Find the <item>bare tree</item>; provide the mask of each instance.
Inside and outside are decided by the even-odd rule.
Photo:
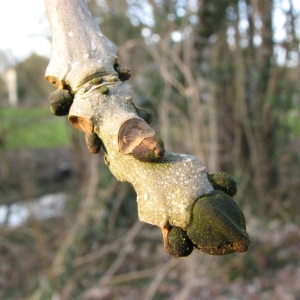
[[[49,98],[52,112],[57,115],[66,115],[73,126],[84,132],[89,150],[93,153],[98,153],[102,147],[105,153],[104,160],[117,180],[131,182],[137,194],[139,220],[158,226],[162,231],[165,249],[171,255],[176,257],[189,255],[195,247],[209,254],[223,254],[246,251],[249,245],[243,213],[232,199],[236,192],[236,184],[229,175],[222,173],[208,175],[205,168],[197,157],[174,153],[165,149],[162,140],[158,138],[149,124],[152,118],[151,112],[136,106],[133,101],[131,87],[124,82],[130,77],[130,70],[118,63],[117,48],[103,34],[93,20],[84,0],[61,1],[57,0],[45,0],[52,33],[52,57],[46,71],[46,79],[58,88]]]

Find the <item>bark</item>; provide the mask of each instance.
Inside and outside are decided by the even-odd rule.
[[[117,68],[118,64],[117,49],[102,33],[94,21],[83,0],[62,1],[58,0],[45,0],[52,33],[52,57],[47,69],[45,78],[60,89],[68,90],[74,97],[73,103],[70,109],[68,118],[73,125],[87,134],[94,133],[101,139],[105,154],[105,161],[116,178],[121,181],[127,181],[132,184],[137,194],[139,220],[158,226],[162,229],[167,228],[169,224],[185,229],[190,224],[192,206],[198,198],[211,193],[213,188],[207,177],[206,169],[196,157],[166,151],[156,137],[153,129],[142,119],[143,115],[133,102],[131,86],[125,83]],[[123,146],[126,142],[132,145],[123,152]]]

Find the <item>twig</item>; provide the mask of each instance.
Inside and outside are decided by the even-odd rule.
[[[178,260],[172,258],[167,261],[157,274],[153,280],[145,296],[144,300],[151,300],[154,296],[159,286],[164,278],[171,269],[177,264]]]
[[[174,300],[181,300],[190,299],[190,295],[193,290],[194,287],[197,286],[197,282],[204,276],[210,266],[212,260],[212,256],[206,256],[203,254],[201,255],[202,259],[202,262],[198,263],[199,259],[199,255],[195,256],[195,255],[190,257],[191,259],[186,261],[187,266],[188,264],[187,273],[187,280]],[[201,269],[199,267],[200,264],[201,268]],[[197,262],[195,261],[197,258]],[[198,271],[200,269],[200,273]]]
[[[119,254],[114,262],[104,275],[99,282],[99,285],[105,285],[119,268],[122,264],[126,257],[132,247],[132,241],[138,233],[144,224],[138,221],[137,221],[128,233],[124,242],[124,245]]]
[[[156,274],[160,270],[161,266],[161,265],[158,266],[153,268],[140,271],[136,271],[124,274],[116,275],[110,278],[106,283],[106,284],[110,284],[113,285],[127,282],[137,280],[144,278],[150,277]]]

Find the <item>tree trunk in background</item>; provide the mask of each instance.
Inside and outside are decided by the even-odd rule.
[[[275,152],[277,141],[276,128],[277,124],[271,109],[271,103],[275,93],[274,79],[276,82],[276,75],[278,67],[275,62],[275,58],[273,54],[274,49],[272,21],[273,11],[273,1],[269,0],[267,1],[257,1],[251,2],[247,1],[248,8],[251,8],[252,13],[248,12],[249,32],[248,38],[250,42],[250,46],[248,50],[244,52],[244,67],[245,76],[243,76],[245,89],[244,93],[245,109],[246,113],[242,117],[242,121],[248,150],[243,153],[242,159],[250,161],[253,174],[252,181],[257,197],[262,200],[263,205],[266,213],[269,207],[268,191],[277,185],[278,160],[276,150]],[[256,25],[259,21],[261,26]],[[239,73],[238,68],[235,72]],[[238,37],[238,44],[240,40]]]
[[[207,0],[202,2],[198,12],[199,22],[195,31],[195,39],[196,67],[195,74],[199,76],[198,81],[203,83],[204,89],[200,93],[209,95],[208,101],[201,106],[203,110],[206,106],[207,127],[205,131],[209,132],[210,142],[204,139],[200,141],[209,145],[206,151],[206,157],[209,167],[224,169],[224,164],[236,174],[243,173],[242,178],[250,178],[250,183],[254,187],[256,195],[263,202],[266,210],[269,206],[267,192],[277,184],[278,176],[278,158],[275,150],[277,142],[276,128],[278,125],[271,107],[272,98],[275,97],[279,68],[275,63],[272,21],[273,15],[273,1],[246,1],[244,7],[237,1],[223,1]],[[248,19],[247,37],[241,35],[239,24],[242,12]],[[249,46],[242,46],[246,39]],[[218,161],[222,162],[223,166],[219,166]],[[232,41],[228,40],[233,33]],[[237,158],[238,167],[234,162]],[[231,152],[231,157],[227,154]]]
[[[267,1],[258,1],[258,12],[261,16],[262,26],[261,32],[262,40],[262,44],[259,49],[258,58],[259,66],[261,66],[258,71],[259,77],[257,94],[260,104],[260,109],[257,108],[256,111],[261,112],[261,117],[259,121],[260,127],[258,134],[257,144],[259,148],[262,180],[262,188],[267,191],[276,186],[278,178],[277,172],[278,168],[276,154],[276,134],[277,128],[276,121],[271,110],[271,103],[274,96],[275,88],[274,81],[276,81],[276,75],[278,67],[275,63],[273,53],[274,48],[272,23],[273,7],[273,1],[269,0]]]
[[[227,8],[232,4],[236,3],[236,0],[224,0],[220,1],[210,0],[203,0],[198,12],[199,24],[195,30],[194,43],[195,60],[194,69],[194,73],[201,88],[200,93],[201,111],[197,112],[199,118],[204,118],[206,126],[205,134],[202,135],[200,140],[205,146],[205,157],[208,167],[211,172],[216,172],[221,169],[220,162],[222,160],[220,156],[221,150],[221,145],[220,132],[222,132],[222,126],[220,117],[224,112],[220,113],[220,109],[219,105],[222,97],[222,92],[219,87],[216,71],[222,62],[222,53],[224,50],[223,46],[226,44],[226,18]],[[215,43],[213,40],[217,37]]]

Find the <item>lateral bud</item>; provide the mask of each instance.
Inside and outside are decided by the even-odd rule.
[[[85,135],[85,139],[89,152],[93,154],[96,154],[100,152],[102,143],[101,140],[95,132],[86,132]]]
[[[118,73],[119,77],[120,80],[122,81],[126,81],[130,78],[131,74],[131,72],[129,68],[127,66],[119,64],[120,63],[115,63],[114,68],[114,70]]]

